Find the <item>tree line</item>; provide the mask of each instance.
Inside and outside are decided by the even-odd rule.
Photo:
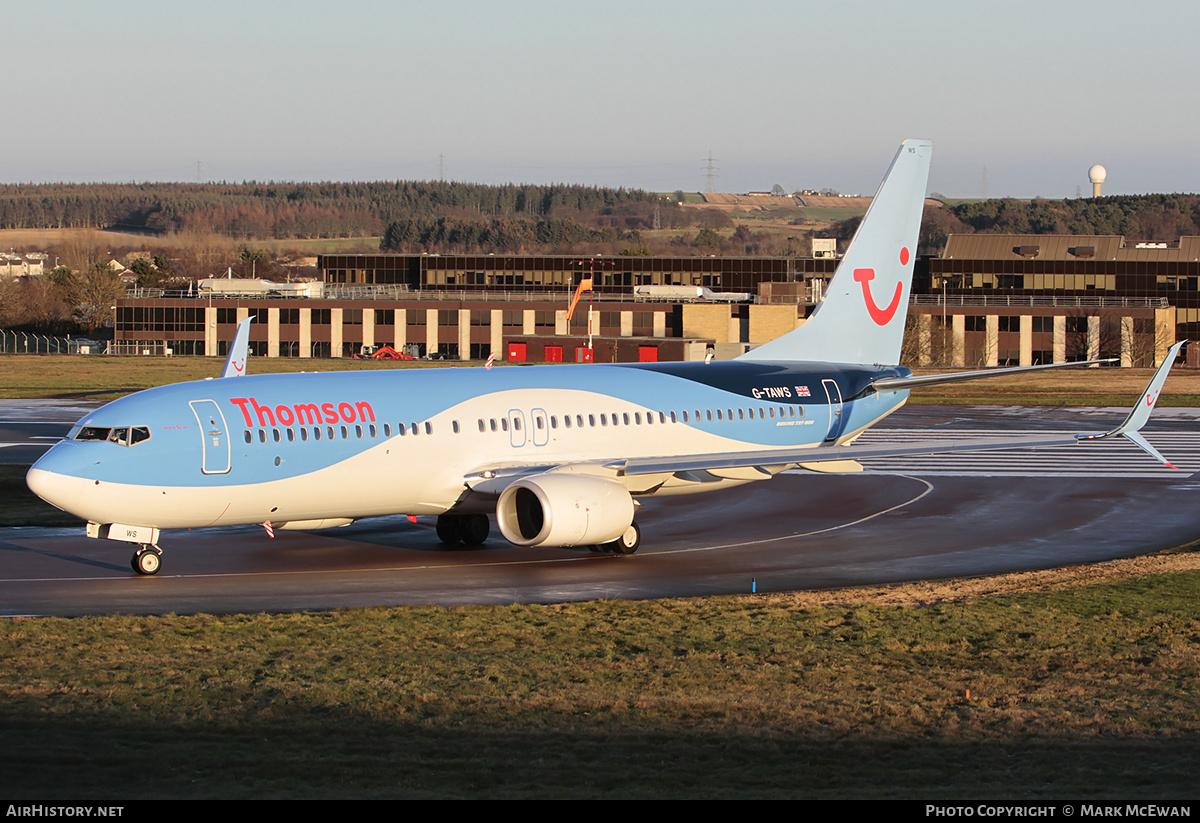
[[[1035,198],[1031,200],[997,199],[959,203],[947,210],[961,225],[957,233],[1067,234],[1084,235],[1120,235],[1146,242],[1172,242],[1183,236],[1200,235],[1200,194],[1146,194],[1057,200]]]
[[[1037,234],[1116,235],[1143,242],[1173,242],[1184,236],[1200,236],[1200,194],[1148,194],[1079,199],[1051,200],[1040,198],[1021,200],[1006,198],[963,202],[949,207],[925,207],[917,250],[922,254],[941,254],[950,234]],[[839,240],[839,248],[844,249],[861,221],[858,216],[834,223],[829,234]]]
[[[154,232],[209,231],[236,238],[302,238],[376,236],[392,222],[446,216],[479,221],[510,218],[590,220],[607,215],[632,215],[648,219],[657,210],[679,211],[672,201],[642,190],[559,184],[539,185],[491,185],[438,181],[404,181],[299,183],[250,181],[241,183],[45,184],[0,184],[0,228],[106,228]]]

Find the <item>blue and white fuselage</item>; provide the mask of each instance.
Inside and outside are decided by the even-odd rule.
[[[388,514],[438,514],[487,508],[496,495],[471,492],[467,479],[486,471],[509,475],[540,467],[570,467],[618,478],[607,466],[625,459],[820,447],[845,442],[902,404],[908,391],[867,392],[875,377],[903,377],[907,370],[735,362],[416,370],[257,376],[176,384],[145,391],[109,404],[84,418],[30,473],[30,486],[56,505],[95,523],[129,523],[165,529],[266,522],[312,524]],[[654,485],[659,495],[711,489],[745,480],[711,475],[696,479],[671,476]],[[645,492],[645,477],[626,484],[634,498]],[[150,435],[135,442],[120,433],[142,429]]]

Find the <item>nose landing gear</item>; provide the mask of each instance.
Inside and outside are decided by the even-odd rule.
[[[155,545],[149,544],[143,544],[134,554],[131,559],[131,565],[134,571],[143,575],[153,575],[157,573],[161,565],[161,549]]]

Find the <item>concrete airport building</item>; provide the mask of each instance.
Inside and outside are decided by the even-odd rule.
[[[567,362],[585,359],[589,337],[596,362],[702,359],[710,349],[723,359],[796,328],[817,303],[838,261],[822,252],[809,257],[594,257],[533,255],[339,254],[318,257],[322,282],[307,288],[284,284],[211,286],[197,295],[141,294],[118,301],[114,344],[118,351],[170,351],[177,354],[222,355],[238,321],[253,314],[251,349],[256,356],[347,357],[384,344],[420,356],[436,353],[449,358]],[[1161,359],[1177,336],[1200,336],[1200,236],[1165,244],[1132,243],[1116,236],[1005,235],[952,235],[942,255],[916,261],[905,363],[962,367],[1066,361],[1112,356],[1125,365],[1148,365]],[[567,321],[567,308],[579,281],[589,275],[596,286]]]

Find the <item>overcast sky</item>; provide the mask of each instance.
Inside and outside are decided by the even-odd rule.
[[[206,181],[438,179],[484,182],[559,182],[689,191],[704,190],[710,152],[718,191],[817,188],[871,194],[903,137],[932,138],[936,147],[929,189],[954,197],[1088,195],[1087,169],[1098,162],[1109,170],[1104,194],[1200,191],[1200,117],[1195,36],[1200,28],[1200,5],[1191,0],[1059,2],[1052,0],[915,0],[911,2],[728,0],[464,0],[214,1],[184,4],[154,0],[0,0],[5,36],[0,182],[99,181],[196,181]]]

